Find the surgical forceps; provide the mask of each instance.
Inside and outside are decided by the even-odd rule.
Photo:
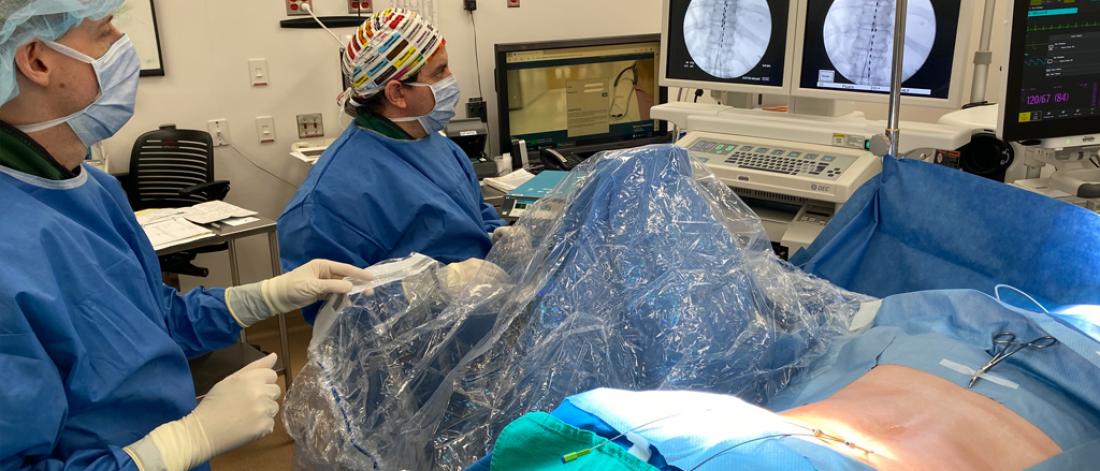
[[[971,378],[968,387],[972,389],[980,377],[1002,361],[1016,353],[1024,349],[1035,350],[1042,350],[1052,346],[1058,343],[1057,339],[1051,336],[1042,336],[1028,342],[1017,342],[1017,336],[1010,332],[1002,332],[992,335],[992,341],[994,345],[994,349],[991,360],[978,370]]]

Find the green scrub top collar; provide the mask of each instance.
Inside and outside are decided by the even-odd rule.
[[[39,144],[24,133],[5,122],[0,121],[0,165],[22,173],[48,180],[66,180],[74,178],[79,172],[70,171],[61,165]]]
[[[398,140],[413,140],[412,136],[390,120],[378,114],[362,108],[359,108],[355,121],[358,126],[378,133],[390,138]]]

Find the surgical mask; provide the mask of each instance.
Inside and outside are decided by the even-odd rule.
[[[430,88],[435,99],[435,106],[432,112],[426,115],[418,117],[402,118],[393,119],[394,122],[405,122],[418,121],[428,134],[436,133],[445,129],[456,113],[456,108],[460,98],[460,89],[456,78],[452,75],[433,84],[428,84],[415,82],[407,85]]]
[[[50,48],[73,59],[89,64],[93,67],[97,80],[100,92],[96,99],[85,108],[71,115],[36,124],[16,126],[25,133],[32,133],[55,127],[67,123],[84,145],[89,147],[114,135],[130,120],[134,113],[140,66],[140,62],[129,36],[123,35],[100,59],[94,59],[65,45],[50,41],[45,42]]]

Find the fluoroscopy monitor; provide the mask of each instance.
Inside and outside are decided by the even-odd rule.
[[[1002,106],[1001,137],[1009,141],[1020,141],[1100,134],[1100,3],[1093,1],[1014,0],[1010,37],[1010,46]]]
[[[667,101],[667,89],[658,85],[657,75],[660,61],[660,37],[656,34],[546,42],[496,45],[496,75],[501,149],[510,149],[513,143],[523,139],[531,151],[547,147],[580,146],[656,137],[667,134],[667,123],[650,118],[650,107]]]
[[[801,5],[795,55],[799,65],[793,95],[859,101],[886,101],[891,88],[895,2],[888,0],[808,0]],[[906,103],[948,107],[960,106],[965,91],[969,89],[963,81],[970,55],[969,42],[975,2],[955,0],[910,0],[908,4],[902,90]]]
[[[663,17],[661,84],[665,86],[751,93],[788,94],[795,19],[795,0],[664,0],[663,5]]]

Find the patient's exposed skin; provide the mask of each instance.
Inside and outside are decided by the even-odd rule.
[[[996,470],[1023,469],[1039,463],[1061,452],[1061,448],[1039,429],[1009,409],[991,399],[930,374],[903,366],[885,365],[878,367],[827,399],[781,413],[799,423],[841,437],[875,453],[866,454],[837,443],[832,446],[879,469],[937,469]]]

